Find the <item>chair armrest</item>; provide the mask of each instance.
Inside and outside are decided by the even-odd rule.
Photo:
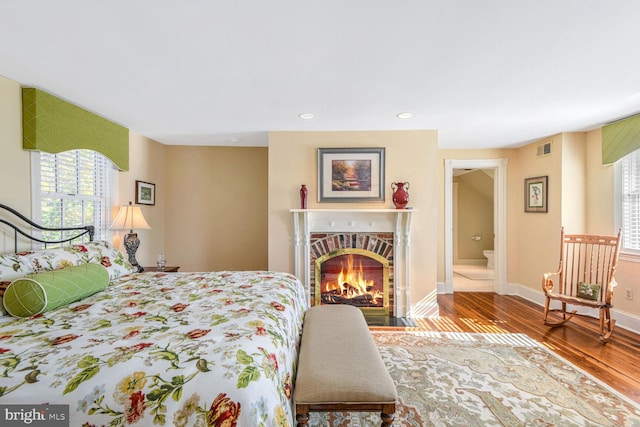
[[[549,272],[551,273],[547,273],[543,274],[542,284],[542,288],[543,292],[547,293],[552,291],[554,287],[554,283],[553,279],[554,277],[559,275],[559,272]]]
[[[617,281],[613,280],[607,284],[606,289],[604,289],[605,294],[604,297],[604,301],[608,304],[610,304],[612,299],[614,289],[617,285]]]

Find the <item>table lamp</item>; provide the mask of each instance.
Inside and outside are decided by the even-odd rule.
[[[143,267],[139,265],[135,257],[135,254],[140,244],[140,241],[137,235],[133,230],[136,229],[151,229],[143,215],[140,207],[132,205],[132,201],[128,203],[130,204],[121,206],[119,211],[115,219],[110,227],[113,230],[130,230],[124,237],[123,242],[128,255],[128,261],[140,272],[144,271]]]

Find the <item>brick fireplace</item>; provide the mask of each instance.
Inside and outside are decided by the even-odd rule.
[[[381,209],[294,209],[294,260],[295,274],[305,285],[310,305],[346,303],[360,307],[365,314],[398,317],[406,317],[409,310],[410,248],[410,228],[411,210]]]

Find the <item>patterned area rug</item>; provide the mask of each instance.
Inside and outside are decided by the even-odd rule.
[[[396,384],[400,403],[393,426],[546,426],[640,426],[640,407],[598,380],[549,351],[525,335],[515,334],[489,334],[418,332],[372,332],[387,367]],[[380,426],[379,413],[313,413],[310,420],[309,426],[358,427]]]

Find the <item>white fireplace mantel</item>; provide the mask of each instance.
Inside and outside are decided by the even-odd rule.
[[[312,233],[346,233],[369,232],[394,232],[394,313],[396,317],[406,317],[410,307],[410,233],[411,215],[416,209],[290,209],[294,222],[294,273],[304,283],[308,299],[310,299],[311,266],[310,243]]]

